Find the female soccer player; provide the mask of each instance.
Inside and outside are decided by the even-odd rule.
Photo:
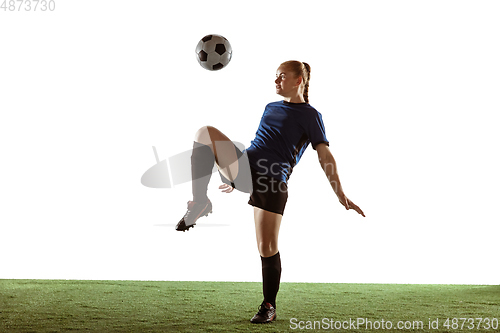
[[[212,212],[212,205],[207,196],[207,188],[215,162],[224,184],[219,187],[223,192],[230,193],[234,188],[250,194],[249,204],[254,206],[254,215],[257,243],[262,262],[263,290],[264,299],[257,314],[251,319],[251,323],[267,323],[276,319],[276,298],[279,288],[281,272],[280,254],[278,250],[278,236],[281,222],[288,195],[287,183],[293,169],[310,143],[317,152],[320,164],[340,202],[347,210],[352,209],[364,216],[363,211],[346,197],[340,183],[335,160],[330,151],[321,114],[309,104],[308,97],[310,74],[310,65],[297,61],[287,61],[278,67],[276,77],[276,92],[285,100],[268,104],[265,110],[255,137],[249,148],[242,152],[219,130],[210,126],[203,127],[196,134],[191,160],[193,200],[188,202],[188,211],[177,225],[175,230],[184,231],[195,225],[197,219]]]

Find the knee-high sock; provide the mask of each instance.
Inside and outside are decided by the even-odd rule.
[[[282,271],[281,266],[280,254],[279,252],[274,255],[270,257],[261,257],[262,263],[263,287],[264,301],[272,304],[276,309],[276,296],[278,292],[280,283],[281,271]]]
[[[211,177],[215,159],[212,151],[209,146],[196,142],[194,142],[191,160],[192,186],[193,197],[193,201],[198,202],[205,202],[208,200],[207,193],[207,188]]]

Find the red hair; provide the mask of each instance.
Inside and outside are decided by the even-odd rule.
[[[286,67],[290,72],[294,73],[295,77],[302,77],[304,84],[304,89],[303,96],[306,103],[309,103],[308,94],[309,85],[311,68],[310,65],[304,62],[297,61],[291,60],[293,61],[287,61],[281,64],[281,66]]]

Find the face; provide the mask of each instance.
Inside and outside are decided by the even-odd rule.
[[[282,96],[287,97],[293,96],[297,91],[300,86],[302,79],[301,77],[295,77],[293,73],[287,70],[287,68],[280,66],[276,73],[276,78],[275,82],[276,86],[276,93]]]

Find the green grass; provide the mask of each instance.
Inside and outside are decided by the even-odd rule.
[[[256,312],[262,299],[260,283],[206,282],[73,281],[58,280],[0,280],[0,332],[235,332],[293,332],[310,330],[290,329],[290,319],[295,317],[299,321],[321,321],[325,318],[346,322],[350,319],[365,318],[372,321],[391,321],[395,326],[398,321],[423,321],[425,330],[404,330],[404,332],[457,332],[496,331],[480,329],[445,329],[441,326],[446,318],[500,318],[500,286],[363,284],[324,284],[282,283],[277,301],[278,321],[265,325],[254,325],[248,321]],[[440,318],[440,330],[428,330],[429,317],[433,320]],[[353,329],[348,332],[370,332],[363,327],[358,330]]]

